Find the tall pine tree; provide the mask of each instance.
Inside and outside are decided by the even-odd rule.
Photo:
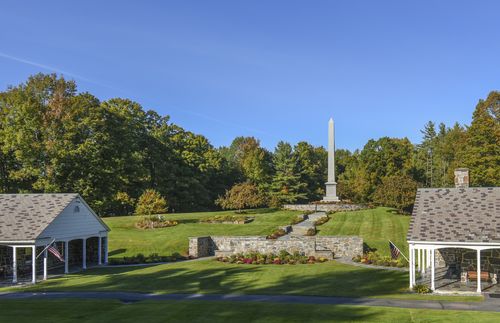
[[[273,156],[273,160],[275,169],[275,173],[272,179],[270,190],[271,200],[273,206],[280,206],[284,204],[299,202],[305,200],[307,196],[306,192],[307,184],[301,181],[301,176],[299,169],[296,155],[294,155],[290,144],[280,141],[277,145]]]

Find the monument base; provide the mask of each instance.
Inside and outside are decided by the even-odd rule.
[[[336,187],[337,183],[335,182],[327,182],[326,184],[325,182],[326,188],[326,195],[324,196],[322,201],[327,202],[340,202],[340,200],[337,195],[336,192]]]

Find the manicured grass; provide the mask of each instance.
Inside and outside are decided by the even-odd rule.
[[[356,235],[362,237],[366,245],[370,248],[376,249],[379,254],[390,256],[389,244],[389,240],[393,241],[407,256],[408,250],[406,239],[410,218],[411,217],[395,213],[392,209],[380,207],[379,208],[350,212],[341,212],[333,214],[331,219],[323,225],[318,227],[319,235]]]
[[[188,242],[188,237],[212,235],[268,235],[280,226],[286,225],[300,212],[294,211],[282,211],[270,209],[249,210],[246,215],[255,217],[255,221],[245,224],[221,224],[199,223],[198,220],[220,214],[234,214],[234,211],[191,213],[167,214],[166,219],[179,221],[178,226],[149,230],[141,230],[134,227],[138,216],[128,216],[104,218],[105,223],[112,229],[109,236],[109,244],[110,258],[136,255],[140,253],[147,256],[154,253],[163,256],[169,256],[175,253],[187,256]]]
[[[113,300],[69,300],[0,300],[0,321],[21,323],[42,322],[158,322],[330,322],[432,322],[440,321],[457,322],[498,322],[500,314],[489,312],[455,311],[414,309],[337,305],[295,304],[244,302],[172,301],[147,301],[129,304]]]
[[[22,288],[10,288],[11,291],[127,291],[157,293],[186,293],[229,294],[233,293],[250,294],[309,295],[323,296],[378,297],[398,298],[400,294],[405,298],[425,299],[426,296],[405,293],[407,289],[408,274],[403,272],[355,267],[332,261],[320,264],[302,265],[242,265],[223,263],[212,260],[202,260],[144,267],[106,268],[91,269],[81,273],[68,275]],[[482,300],[478,297],[451,297],[439,297],[440,300],[466,301],[471,300]]]

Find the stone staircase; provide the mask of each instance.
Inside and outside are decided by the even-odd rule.
[[[327,216],[325,212],[316,212],[308,215],[304,215],[304,221],[294,225],[288,226],[284,228],[288,233],[288,235],[295,236],[306,236],[309,230],[313,230],[316,231],[316,227],[314,223],[321,218],[325,217]],[[287,236],[284,236],[280,238],[283,238]]]

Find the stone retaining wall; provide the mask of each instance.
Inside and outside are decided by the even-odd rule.
[[[242,253],[253,251],[261,253],[277,253],[283,249],[291,253],[295,252],[299,252],[309,256],[332,258],[332,252],[337,257],[347,257],[351,258],[362,254],[363,250],[363,242],[362,238],[355,236],[324,236],[302,237],[287,237],[287,239],[267,239],[262,236],[216,236],[212,237],[195,237],[189,238],[189,256],[194,257],[203,257],[217,255],[224,255]]]
[[[288,204],[283,206],[284,210],[307,211],[321,211],[325,212],[344,211],[354,211],[366,209],[369,207],[361,205],[353,204],[347,204],[339,203],[337,204]]]

